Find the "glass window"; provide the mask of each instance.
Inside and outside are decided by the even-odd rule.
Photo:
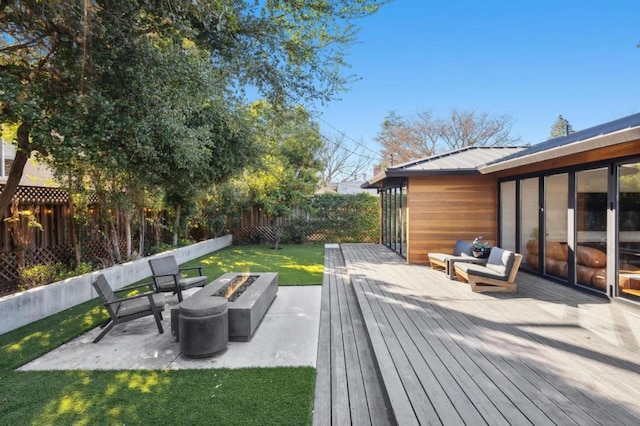
[[[608,168],[594,169],[576,173],[576,219],[577,241],[575,253],[576,267],[576,279],[579,284],[596,288],[602,291],[606,291],[606,260],[607,210],[608,178]]]
[[[524,257],[523,267],[538,270],[539,268],[539,246],[538,242],[539,224],[539,189],[538,178],[531,178],[520,181],[520,214],[521,218],[520,241],[521,246],[519,251]]]
[[[511,181],[501,183],[500,188],[500,206],[501,210],[500,227],[500,231],[501,239],[500,244],[502,248],[513,251],[517,251],[516,248],[516,185],[515,181]]]
[[[545,252],[544,273],[566,279],[568,278],[568,248],[567,244],[568,226],[568,174],[560,174],[546,177],[545,180],[544,221],[545,225]]]
[[[640,163],[620,166],[618,174],[619,178],[618,185],[619,189],[618,200],[618,261],[619,265],[618,278],[619,294],[625,297],[640,300]]]

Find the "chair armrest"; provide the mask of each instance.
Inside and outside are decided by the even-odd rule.
[[[150,282],[147,282],[132,286],[127,286],[117,290],[113,293],[117,293],[121,292],[134,290],[140,288],[147,287],[151,289],[155,288],[155,283],[152,281],[148,281]]]
[[[180,274],[162,274],[158,275],[152,275],[152,278],[167,277],[173,277],[174,279],[175,280],[177,276],[180,276]]]
[[[151,292],[147,292],[136,294],[136,295],[119,298],[117,300],[106,302],[104,302],[104,305],[108,305],[120,303],[127,300],[131,300],[146,297],[151,297],[156,293],[149,291]]]
[[[198,269],[199,271],[199,275],[202,276],[203,276],[203,267],[201,266],[198,266],[194,267],[190,267],[180,268],[179,271],[193,270]]]

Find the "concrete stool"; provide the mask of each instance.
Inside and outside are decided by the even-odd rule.
[[[227,300],[223,297],[190,297],[179,304],[179,333],[180,349],[185,356],[196,358],[207,357],[227,348],[228,343],[228,319]]]

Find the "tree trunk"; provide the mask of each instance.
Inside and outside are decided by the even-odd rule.
[[[126,252],[125,254],[127,259],[131,259],[132,249],[132,243],[131,220],[131,211],[127,209],[124,215],[124,222],[126,242]]]
[[[181,209],[181,205],[177,203],[176,208],[176,214],[174,230],[173,235],[173,246],[177,248],[178,242],[179,227],[180,221]]]
[[[146,232],[146,212],[144,207],[140,207],[140,218],[141,216],[139,235],[140,235],[138,251],[141,256],[144,256],[145,230]]]
[[[114,254],[115,258],[115,262],[117,263],[121,262],[122,259],[119,246],[119,240],[116,223],[113,219],[113,214],[108,214],[109,221],[108,225],[110,229],[111,240],[112,250]]]
[[[73,201],[73,197],[71,191],[69,191],[69,205],[68,203],[69,211],[70,240],[74,253],[75,266],[78,266],[81,262],[81,252],[80,247],[78,243],[77,232],[74,216],[75,209],[75,205]]]
[[[24,168],[30,156],[29,141],[29,130],[23,122],[17,129],[18,148],[16,151],[16,155],[13,163],[3,191],[0,194],[0,220],[5,219],[9,207],[16,193],[23,174]]]
[[[154,224],[153,225],[155,241],[155,246],[159,246],[160,242],[161,242],[161,229],[159,225],[160,223],[161,217],[161,213],[156,211],[155,215],[156,219]]]

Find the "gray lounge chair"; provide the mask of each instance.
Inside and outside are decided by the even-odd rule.
[[[514,292],[518,289],[515,280],[523,255],[496,247],[492,247],[486,266],[470,263],[459,262],[455,263],[455,271],[456,275],[460,281],[467,281],[470,285],[473,292]]]
[[[100,326],[104,329],[99,336],[94,339],[93,343],[99,342],[115,325],[150,315],[154,316],[158,329],[159,333],[163,334],[163,328],[161,323],[162,317],[161,311],[164,311],[164,295],[160,295],[150,291],[132,296],[122,297],[117,297],[103,274],[100,274],[93,283],[94,287],[102,301],[110,317],[110,318]],[[132,287],[128,287],[127,290],[143,287],[148,287],[153,285],[149,283],[140,286]]]
[[[203,275],[203,271],[202,267],[197,267],[179,268],[174,256],[169,255],[149,260],[149,264],[152,271],[152,277],[158,292],[171,292],[178,295],[179,302],[183,301],[182,291],[194,287],[204,287],[207,283],[207,277]],[[183,271],[198,270],[199,275],[191,277],[183,277]]]

